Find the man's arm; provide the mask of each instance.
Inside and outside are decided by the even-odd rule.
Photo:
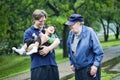
[[[54,42],[49,46],[43,46],[42,45],[43,49],[39,51],[40,55],[45,55],[49,53],[49,51],[51,51],[57,47],[60,43],[60,42],[59,38],[56,38]]]
[[[60,43],[60,42],[59,38],[56,38],[54,42],[49,46],[48,47],[50,51],[56,48]]]

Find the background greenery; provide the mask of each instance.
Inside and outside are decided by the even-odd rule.
[[[32,19],[32,12],[36,9],[41,9],[45,10],[48,14],[48,18],[47,19],[46,24],[51,24],[55,25],[57,29],[57,33],[60,38],[61,42],[60,48],[56,50],[57,54],[57,56],[56,58],[58,63],[68,60],[67,56],[68,56],[66,44],[67,37],[69,29],[66,27],[65,27],[64,23],[67,21],[69,16],[73,13],[77,13],[81,14],[84,18],[85,25],[86,25],[93,28],[96,32],[100,32],[102,26],[103,30],[103,38],[101,42],[103,48],[107,48],[106,47],[119,45],[120,41],[119,39],[120,25],[120,0],[0,0],[0,67],[0,79],[6,77],[10,76],[29,71],[30,61],[29,57],[27,56],[19,56],[14,53],[11,49],[13,46],[17,47],[21,47],[21,45],[23,42],[23,35],[24,31],[28,28],[33,24]],[[113,33],[113,37],[111,41],[110,37],[110,32],[108,31],[112,31]],[[110,24],[113,24],[114,29],[110,28]]]
[[[13,53],[12,52],[12,49],[11,51],[12,46],[20,47],[20,43],[21,45],[23,42],[23,35],[24,31],[28,28],[33,24],[32,19],[32,12],[36,9],[41,9],[45,10],[48,14],[48,18],[46,22],[46,24],[51,24],[55,25],[57,29],[57,33],[61,40],[61,47],[63,47],[63,57],[67,57],[67,54],[66,41],[69,29],[67,27],[66,28],[64,24],[67,20],[69,16],[73,13],[77,13],[81,14],[84,18],[85,25],[92,27],[95,31],[99,31],[100,29],[100,27],[102,27],[104,31],[104,36],[103,34],[104,40],[104,41],[108,41],[109,37],[109,29],[113,32],[116,39],[119,39],[119,35],[120,29],[119,31],[120,25],[120,1],[118,0],[28,0],[0,0],[0,55]],[[111,29],[110,26],[111,23],[114,24],[114,29]]]

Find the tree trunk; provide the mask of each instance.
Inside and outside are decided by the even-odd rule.
[[[67,45],[66,41],[67,42],[68,31],[68,27],[65,26],[63,30],[63,57],[68,57]]]
[[[104,23],[102,19],[100,19],[100,21],[103,27],[104,33],[104,41],[106,42],[107,41],[107,37],[106,30]]]
[[[118,39],[119,39],[119,29],[120,27],[116,27],[116,31],[115,38]]]

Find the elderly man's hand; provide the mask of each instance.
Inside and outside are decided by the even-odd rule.
[[[72,71],[75,72],[75,69],[74,65],[72,65],[70,66]]]
[[[92,67],[91,65],[91,68],[90,75],[94,77],[96,77],[97,69],[97,67],[93,65]]]

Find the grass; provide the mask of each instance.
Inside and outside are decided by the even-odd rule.
[[[1,56],[0,57],[0,80],[2,80],[8,77],[14,76],[18,74],[24,73],[30,71],[30,57],[29,56],[25,56],[13,55],[3,55]],[[68,58],[63,58],[62,55],[62,49],[56,49],[55,53],[56,51],[56,59],[57,63],[60,63],[68,60]]]
[[[108,47],[120,45],[120,40],[116,40],[112,39],[110,41],[106,42],[101,41],[101,44],[103,48],[107,48]]]
[[[101,44],[103,48],[103,49],[108,47],[120,45],[120,39],[117,40],[113,37],[115,36],[110,36],[109,40],[106,42],[103,41],[103,39],[100,40]]]
[[[0,70],[0,80],[5,78],[8,77],[19,74],[26,72],[28,72],[30,67],[30,63],[29,65],[30,61],[29,57],[25,56],[10,55],[3,55],[1,56],[0,57],[0,67],[1,65]]]
[[[56,49],[55,51],[56,55],[56,59],[57,63],[60,63],[68,60],[68,58],[63,58],[62,52],[63,54],[62,49]]]

